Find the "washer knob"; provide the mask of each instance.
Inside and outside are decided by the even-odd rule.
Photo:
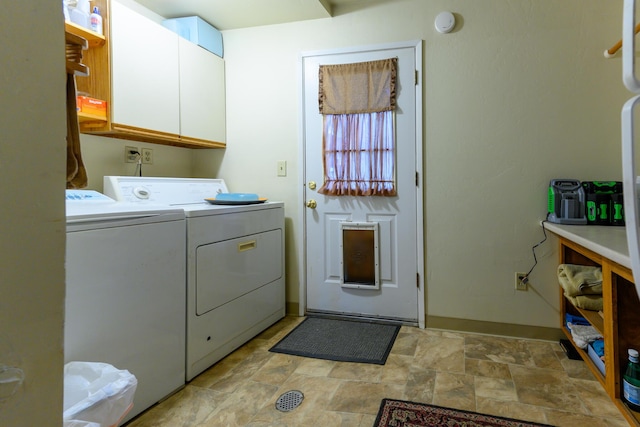
[[[134,188],[133,193],[137,198],[142,199],[149,199],[150,197],[150,193],[145,187],[141,186]]]

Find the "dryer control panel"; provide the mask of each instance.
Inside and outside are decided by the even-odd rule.
[[[116,176],[104,176],[104,190],[105,194],[120,202],[141,203],[149,203],[176,206],[194,204],[204,204],[206,198],[211,198],[221,193],[229,193],[224,180],[220,179],[182,178],[150,177]]]

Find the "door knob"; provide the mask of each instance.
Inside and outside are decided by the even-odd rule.
[[[314,181],[310,181],[308,184],[309,189],[314,190],[316,189],[316,182]]]
[[[311,199],[308,202],[307,200],[306,206],[312,209],[315,209],[317,206],[317,202],[315,200]]]

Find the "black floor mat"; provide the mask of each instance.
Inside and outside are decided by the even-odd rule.
[[[327,360],[376,364],[384,365],[401,326],[381,323],[347,320],[343,320],[324,318],[308,317],[278,343],[268,351]]]

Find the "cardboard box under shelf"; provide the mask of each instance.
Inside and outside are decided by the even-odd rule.
[[[604,362],[597,354],[590,343],[588,346],[588,350],[587,352],[590,358],[604,377],[605,374],[605,367]]]
[[[196,15],[186,17],[167,19],[162,22],[162,25],[186,39],[204,48],[218,56],[223,58],[223,45],[222,34],[214,27]]]

